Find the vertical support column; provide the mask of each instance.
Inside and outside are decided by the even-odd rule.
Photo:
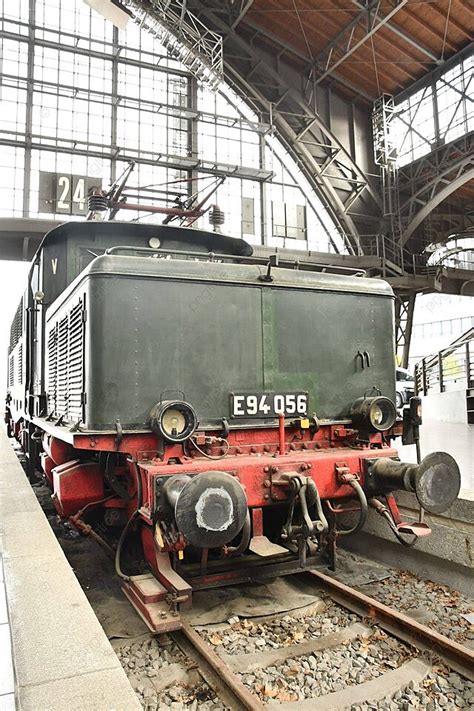
[[[434,74],[431,79],[432,98],[433,114],[434,124],[435,140],[435,144],[437,148],[440,144],[440,134],[439,117],[438,100],[436,88],[436,80]]]
[[[466,374],[467,388],[470,389],[474,379],[471,377],[470,354],[470,342],[466,341],[465,347],[466,351],[465,356],[465,362]]]
[[[415,306],[416,294],[414,293],[409,297],[408,302],[406,308],[406,313],[405,334],[403,347],[402,362],[402,367],[406,368],[408,367],[413,323],[414,310]]]
[[[386,248],[385,235],[381,235],[382,243],[382,259],[383,277],[386,277]],[[400,317],[400,312],[399,314],[399,319]]]
[[[395,305],[396,348],[397,354],[400,358],[400,365],[404,368],[408,367],[414,313],[416,294],[414,293],[408,297],[398,296]]]
[[[198,160],[198,117],[193,117],[188,120],[188,156]],[[197,114],[198,109],[197,81],[192,75],[188,79],[188,108]],[[197,179],[199,174],[197,170],[191,169],[188,172],[188,176],[191,180],[188,184],[188,196],[191,196],[192,194],[198,187]]]
[[[110,182],[113,183],[117,176],[117,158],[119,151],[117,143],[118,104],[118,59],[120,51],[118,37],[118,28],[113,26],[113,54],[112,67],[111,90],[111,146],[113,154],[111,159],[110,176]]]
[[[266,182],[261,181],[259,186],[260,204],[260,220],[261,242],[262,245],[266,245],[268,241],[267,238],[267,206],[266,202],[267,194]],[[261,134],[259,136],[259,164],[261,169],[265,169],[265,136]]]
[[[395,321],[395,345],[396,355],[398,359],[398,353],[400,338],[401,315],[402,307],[402,301],[400,297],[396,297],[394,305]],[[398,366],[398,360],[397,363]]]
[[[438,352],[438,363],[439,381],[440,393],[444,392],[444,387],[443,368],[443,364],[442,351]]]
[[[36,0],[29,0],[29,17],[28,40],[27,75],[26,84],[27,84],[26,97],[25,132],[24,176],[23,177],[23,203],[22,207],[23,217],[28,217],[30,209],[31,171],[32,133],[33,99],[34,69],[35,30],[36,20]]]

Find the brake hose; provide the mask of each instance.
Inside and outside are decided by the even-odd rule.
[[[356,533],[363,527],[366,521],[368,513],[368,506],[367,499],[363,490],[359,483],[354,477],[345,482],[352,487],[358,496],[360,505],[360,512],[358,521],[355,526],[349,529],[342,529],[337,531],[338,535],[347,535]]]
[[[412,534],[414,537],[412,541],[409,541],[403,538],[397,528],[391,512],[384,504],[377,499],[371,499],[370,502],[371,506],[381,515],[386,519],[388,523],[390,528],[399,542],[406,547],[411,547],[417,543],[418,537],[416,534]]]
[[[122,546],[131,525],[138,514],[138,509],[134,511],[134,512],[128,520],[122,531],[121,535],[119,539],[115,553],[115,570],[117,575],[125,581],[129,581],[131,579],[130,576],[124,574],[120,566],[120,562]]]
[[[396,537],[399,542],[406,547],[411,547],[415,545],[418,541],[418,537],[416,534],[412,534],[414,537],[412,541],[408,541],[401,536],[395,524],[389,511],[386,510],[381,512],[383,516],[387,519],[390,528]]]
[[[129,530],[136,517],[137,517],[142,504],[142,485],[137,465],[134,463],[136,477],[137,493],[137,508],[130,517],[124,527],[120,536],[115,553],[115,571],[118,576],[125,581],[130,581],[131,576],[125,575],[121,569],[120,562],[122,547]]]
[[[227,548],[228,556],[235,556],[239,555],[245,551],[249,545],[251,532],[251,526],[250,513],[247,509],[247,512],[243,528],[242,529],[241,539],[237,546]]]

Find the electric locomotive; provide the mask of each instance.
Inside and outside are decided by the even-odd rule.
[[[370,506],[384,515],[397,538],[407,544],[430,532],[425,522],[403,522],[392,492],[400,488],[415,492],[423,509],[437,514],[449,508],[459,492],[460,474],[454,459],[442,452],[431,454],[418,465],[400,463],[393,441],[403,430],[395,408],[394,296],[387,282],[358,275],[324,273],[303,265],[255,258],[247,242],[207,231],[137,223],[88,221],[60,225],[46,235],[33,261],[27,287],[11,328],[6,419],[10,434],[22,442],[31,476],[39,467],[49,483],[57,513],[87,533],[90,512],[116,534],[116,567],[125,593],[153,631],[179,627],[179,611],[191,604],[193,590],[273,577],[310,568],[335,567],[337,539],[361,529]],[[139,539],[146,570],[124,571],[123,555],[131,536]],[[405,410],[404,437],[409,438],[420,424],[417,399]]]

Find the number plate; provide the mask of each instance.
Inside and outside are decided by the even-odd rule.
[[[247,393],[231,393],[231,418],[271,418],[275,419],[280,414],[287,416],[306,416],[308,411],[308,394],[305,392],[299,392],[279,393],[269,392]]]

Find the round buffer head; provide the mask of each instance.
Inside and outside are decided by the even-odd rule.
[[[175,508],[175,518],[178,529],[185,537],[190,544],[200,548],[211,548],[223,546],[231,541],[242,529],[247,511],[247,503],[244,491],[238,480],[227,473],[222,471],[210,471],[195,475],[182,489],[176,501]]]
[[[459,467],[452,456],[444,452],[434,452],[427,455],[419,466],[416,476],[415,487],[416,495],[421,506],[430,513],[438,514],[446,511],[454,502],[458,496],[461,482]]]

